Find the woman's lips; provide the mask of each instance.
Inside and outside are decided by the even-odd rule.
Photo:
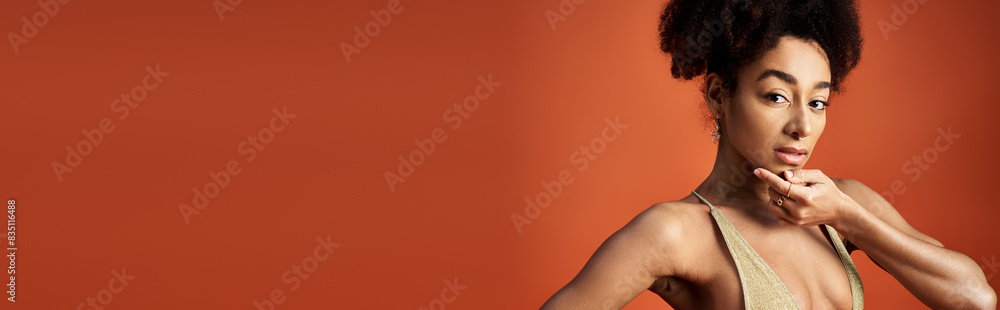
[[[781,150],[773,150],[779,159],[788,164],[793,165],[802,165],[806,158],[806,153],[801,153],[789,152]]]

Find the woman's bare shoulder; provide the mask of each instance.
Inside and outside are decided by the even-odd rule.
[[[656,203],[635,216],[622,230],[631,232],[627,235],[633,238],[641,238],[648,242],[654,243],[667,249],[676,247],[681,248],[687,245],[693,235],[704,234],[705,223],[709,224],[708,206],[690,201],[690,199],[681,199],[679,200]]]
[[[697,249],[691,249],[685,236],[694,234],[687,228],[695,225],[691,221],[696,220],[698,206],[682,201],[656,203],[637,215],[632,220],[605,240],[588,261],[578,275],[544,304],[543,309],[592,307],[602,303],[611,303],[611,308],[620,308],[640,293],[651,288],[659,279],[685,273],[696,261]]]
[[[641,264],[656,276],[675,276],[679,270],[687,270],[702,252],[703,244],[714,244],[703,239],[713,235],[708,206],[692,202],[689,198],[681,200],[657,203],[641,212],[607,240],[607,250],[616,249],[628,252],[646,262]]]

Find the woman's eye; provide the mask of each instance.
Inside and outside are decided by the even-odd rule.
[[[824,110],[830,105],[826,102],[817,100],[818,101],[812,101],[810,104],[812,107],[818,110]]]
[[[786,103],[788,102],[786,98],[781,95],[777,94],[769,94],[765,97],[769,100],[776,103]]]

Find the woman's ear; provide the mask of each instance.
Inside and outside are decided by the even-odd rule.
[[[723,87],[724,82],[721,76],[716,73],[711,73],[706,76],[705,91],[706,102],[710,110],[715,118],[718,119],[724,118],[724,110],[723,108],[724,100],[727,96],[729,90]]]

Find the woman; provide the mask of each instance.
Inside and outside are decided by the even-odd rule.
[[[674,0],[665,7],[660,24],[661,49],[672,56],[671,74],[687,80],[703,76],[706,105],[716,129],[712,134],[719,147],[713,170],[692,194],[680,200],[656,204],[641,213],[601,245],[579,274],[544,304],[543,309],[619,309],[645,290],[653,291],[676,309],[862,309],[864,298],[860,280],[849,253],[859,249],[890,274],[922,302],[934,309],[996,309],[996,296],[978,265],[964,254],[945,248],[941,243],[911,227],[889,203],[863,183],[849,179],[831,179],[818,170],[802,169],[824,130],[829,99],[859,61],[862,41],[855,1]]]

